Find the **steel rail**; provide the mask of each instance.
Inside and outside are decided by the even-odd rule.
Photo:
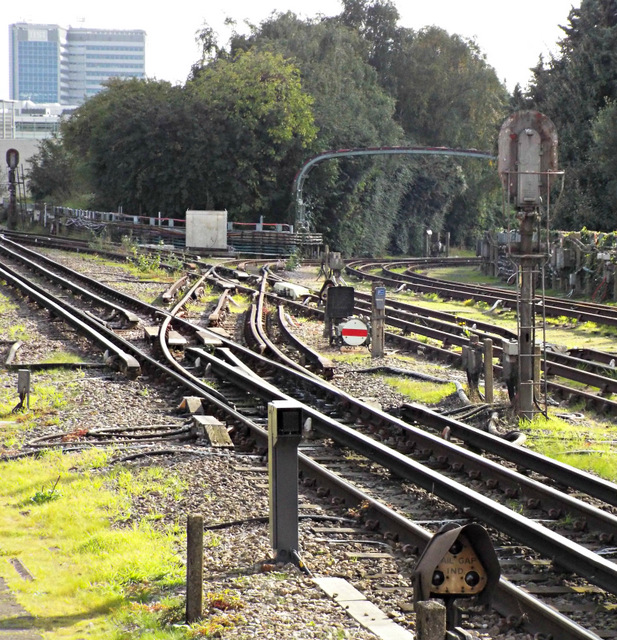
[[[134,308],[139,308],[142,312],[146,311],[153,317],[161,313],[165,313],[162,309],[144,302],[117,289],[115,289],[88,276],[79,273],[35,251],[26,248],[16,243],[9,241],[18,248],[24,250],[38,259],[40,259],[69,275],[73,278],[87,284],[92,289],[103,293],[110,298],[118,300]]]
[[[473,327],[466,329],[458,324],[454,324],[441,320],[432,320],[427,316],[419,316],[401,309],[393,313],[388,302],[386,308],[387,315],[386,324],[401,329],[406,333],[417,333],[438,341],[445,345],[454,345],[460,347],[469,345],[469,339],[466,333],[475,333],[481,340],[489,338],[493,341],[493,351],[495,357],[500,357],[503,347],[503,338],[493,333],[488,334]],[[541,367],[546,375],[552,375],[561,377],[599,389],[602,394],[617,393],[617,379],[603,374],[616,371],[608,366],[581,360],[551,350],[546,352],[546,359],[541,359]],[[356,305],[356,311],[365,314],[370,313],[370,306],[366,304]],[[609,399],[602,398],[602,403],[607,407],[617,408]],[[596,372],[587,370],[595,368]],[[586,366],[586,370],[579,367]],[[552,381],[548,381],[549,388]]]
[[[548,296],[544,298],[550,305],[561,307],[567,311],[591,314],[607,315],[614,319],[617,315],[615,308],[603,303],[594,302],[583,300],[573,300],[562,297],[554,296]],[[412,265],[404,275],[408,275],[419,281],[430,281],[439,283],[440,285],[449,286],[459,284],[443,279],[437,278],[433,278],[427,274],[421,274],[415,273],[415,265]],[[476,289],[488,292],[493,292],[497,294],[505,292],[508,297],[516,297],[516,293],[509,289],[487,285],[463,285],[472,290]],[[565,313],[562,315],[569,315]]]
[[[491,338],[494,342],[494,346],[500,354],[502,338],[492,333],[488,334],[476,328],[467,328],[444,320],[432,319],[426,315],[418,315],[412,312],[399,309],[394,311],[386,301],[386,324],[401,329],[406,333],[417,333],[441,342],[445,345],[455,345],[461,347],[469,344],[469,338],[467,334],[473,333],[482,339]],[[355,304],[356,312],[370,316],[371,306],[365,300]]]
[[[137,323],[139,319],[130,311],[110,302],[99,296],[91,292],[86,290],[68,278],[61,278],[56,274],[19,253],[19,249],[10,249],[0,242],[0,252],[4,253],[9,256],[19,261],[31,270],[35,270],[47,279],[59,283],[62,288],[70,290],[74,295],[81,296],[86,296],[92,301],[104,308],[110,310],[123,316],[126,322],[133,325]],[[40,254],[24,249],[29,253],[35,255],[37,259],[69,276],[74,276],[76,272]]]
[[[613,506],[617,506],[617,485],[604,479],[542,455],[528,449],[517,446],[487,432],[479,430],[453,418],[445,416],[417,403],[406,403],[403,408],[404,414],[409,420],[432,428],[441,433],[447,426],[451,431],[451,435],[473,447],[505,459],[523,469],[546,475],[564,487],[572,487]]]
[[[495,594],[494,607],[503,617],[516,616],[524,621],[523,625],[537,633],[545,633],[561,640],[600,640],[597,636],[514,585],[501,577]],[[377,513],[387,522],[386,526],[392,531],[396,531],[402,544],[407,542],[421,548],[425,546],[432,534],[360,491],[355,487],[318,464],[300,450],[298,456],[300,473],[306,477],[318,477],[321,484],[333,489],[336,493],[357,504],[368,505],[367,514]],[[210,403],[216,410],[219,416],[224,416],[236,425],[244,425],[263,444],[267,443],[267,431],[229,405],[210,395],[201,388],[194,392]],[[246,375],[254,376],[253,372]]]
[[[372,280],[386,280],[393,286],[399,286],[405,283],[409,288],[426,293],[437,293],[453,299],[465,300],[471,298],[489,303],[493,303],[500,299],[506,307],[513,309],[516,307],[516,293],[505,288],[491,287],[484,285],[466,285],[415,273],[412,270],[421,266],[431,266],[441,264],[437,262],[432,265],[418,265],[414,259],[407,261],[384,261],[380,263],[374,262],[367,264],[360,263],[363,268],[382,266],[382,275],[371,274],[356,267],[358,263],[352,262],[346,266],[346,271],[357,278]],[[610,325],[617,325],[617,312],[610,307],[596,303],[576,302],[554,297],[545,297],[545,309],[548,315],[557,317],[562,316],[572,317],[579,320],[583,319]],[[392,267],[397,265],[410,267],[406,273],[399,273],[392,271]],[[441,261],[442,265],[452,264],[449,258]],[[383,267],[387,263],[389,267]]]
[[[540,603],[515,587],[507,584],[502,580],[499,585],[496,603],[504,615],[510,613],[517,615],[524,614],[529,622],[533,624],[535,630],[545,631],[563,640],[597,640],[597,636],[579,627],[563,616],[545,607]],[[245,418],[231,407],[199,388],[194,388],[191,382],[185,380],[185,386],[192,388],[196,395],[200,395],[234,420],[249,425],[254,432],[261,431],[262,438],[266,437],[265,432]],[[314,468],[314,463],[305,459],[304,455],[300,453],[300,465],[305,470],[309,464]],[[550,620],[545,619],[545,614],[549,616]]]
[[[572,473],[570,466],[559,463],[555,465],[546,464],[548,459],[538,455],[521,456],[522,449],[504,440],[493,436],[487,433],[484,441],[492,445],[494,453],[503,457],[504,449],[515,456],[518,464],[523,456],[535,471],[545,474],[547,466],[559,471],[560,478],[571,482],[574,477],[586,480],[590,488],[599,488],[605,496],[609,498],[608,503],[617,504],[617,488],[614,484],[602,481],[596,483],[590,474]],[[605,512],[584,506],[576,500],[566,500],[560,506],[579,514],[587,522],[599,528],[607,539],[613,539],[617,533],[617,519],[607,515]],[[545,486],[517,474],[513,478],[508,471],[498,465],[491,472],[500,477],[502,482],[509,485],[511,490],[517,490],[524,486],[529,502],[534,501],[540,505],[541,500],[548,501]],[[444,452],[442,446],[443,440],[433,438],[431,442],[423,441],[422,446],[429,449],[442,448],[441,457],[447,459],[452,466],[454,455],[450,452]],[[354,403],[362,405],[359,411],[366,411],[364,403],[360,403],[354,398],[336,390],[337,395],[345,398],[345,403],[349,405]],[[370,412],[375,416],[378,423],[386,423],[389,416],[375,410]],[[482,433],[461,423],[455,432]],[[469,461],[458,459],[458,464],[469,465]],[[325,386],[320,379],[315,382],[321,389]],[[448,422],[443,426],[454,427],[456,421]],[[481,458],[488,467],[493,464]],[[557,493],[558,498],[563,501],[563,494]],[[548,500],[555,499],[555,493]],[[261,297],[265,291],[262,286]],[[482,463],[479,467],[481,472]]]
[[[407,302],[402,302],[390,297],[386,301],[386,306],[390,314],[401,312],[407,314],[412,314],[420,318],[426,318],[428,322],[436,319],[463,329],[464,328],[471,332],[490,334],[488,337],[499,336],[500,340],[504,338],[511,340],[515,340],[519,338],[515,333],[503,327],[479,320],[466,318],[462,316],[433,309],[429,309]],[[372,299],[371,295],[356,290],[354,294],[356,300],[366,303],[370,303]]]
[[[383,444],[340,423],[300,401],[305,416],[311,418],[313,427],[342,446],[358,451],[371,460],[395,473],[401,478],[417,484],[460,509],[470,517],[474,517],[503,532],[525,545],[530,546],[564,568],[571,571],[611,593],[617,594],[617,565],[559,534],[536,523],[469,488],[432,470]],[[274,400],[297,400],[287,394],[274,389],[270,383],[264,383],[257,376],[250,376],[213,355],[208,355],[208,360],[214,369],[220,371],[227,380],[233,380],[244,388],[250,388],[254,394],[268,402]],[[457,457],[454,445],[448,443],[453,457]],[[599,512],[607,521],[615,518],[603,512]],[[485,466],[500,467],[495,463],[489,463],[485,459]],[[548,489],[540,483],[535,483],[543,489]],[[466,452],[465,459],[474,455]],[[401,428],[410,427],[401,422]],[[571,499],[569,504],[574,504],[575,500]],[[392,423],[399,422],[391,418]]]
[[[154,314],[160,314],[167,315],[167,313],[157,308],[137,300],[131,299],[132,301]],[[571,486],[578,486],[575,484],[578,480],[571,478],[568,480],[563,480],[564,484],[568,484]],[[195,329],[203,330],[203,328],[187,323],[187,326],[191,326]],[[519,463],[523,466],[534,469],[533,465],[523,463]],[[174,319],[174,322],[185,323],[186,321],[179,319]],[[520,451],[520,448],[514,447],[511,449],[514,451]],[[586,490],[590,493],[593,493],[591,487]],[[470,430],[470,434],[474,432],[473,428],[469,428]],[[500,441],[504,446],[504,441],[497,439],[499,443]],[[293,304],[297,305],[301,307],[297,302]],[[222,341],[225,342],[225,338],[221,338]],[[208,388],[206,391],[214,391]],[[484,447],[489,448],[485,443]],[[483,432],[476,432],[481,434]],[[489,435],[488,433],[483,435]],[[234,343],[229,343],[232,344]],[[601,498],[604,499],[606,498]]]
[[[182,369],[171,368],[163,364],[122,337],[109,330],[90,316],[75,309],[73,313],[83,320],[83,322],[76,325],[78,331],[89,333],[91,327],[104,334],[105,342],[114,353],[124,353],[130,366],[130,370],[137,376],[144,367],[158,371],[178,385],[187,387],[194,395],[205,393],[223,404],[227,402],[224,396],[201,380]],[[169,318],[170,314],[147,303],[129,297],[137,306],[156,315]],[[37,299],[40,295],[43,300],[47,297],[43,289],[34,283],[26,282],[24,278],[19,278],[26,287],[26,291],[32,290],[32,298]],[[58,308],[58,315],[64,317],[62,306],[49,299],[52,310]],[[0,269],[0,275],[4,274],[5,269]],[[168,362],[176,362],[172,357]],[[43,302],[43,306],[49,307]],[[200,331],[204,328],[196,328]]]
[[[568,360],[568,356],[552,351],[546,351],[546,358],[548,374],[552,374],[568,378],[599,389],[603,393],[617,391],[617,383],[612,376],[605,376],[598,372],[602,367],[598,364],[573,360]],[[595,408],[612,413],[617,413],[617,402],[613,400],[555,382],[549,379],[546,384],[549,391],[579,397],[592,404]],[[381,278],[373,274],[368,274],[351,270],[358,277],[364,277],[370,280],[381,281],[391,286],[396,286],[400,284],[400,280]],[[410,331],[423,334],[448,344],[442,335],[425,330],[414,325],[409,327]],[[388,320],[388,324],[407,330],[403,320]],[[490,336],[493,340],[495,353],[499,354],[501,350],[501,339]],[[475,297],[490,302],[495,302],[495,297],[489,297],[479,294]],[[461,338],[454,337],[449,340],[451,344],[462,345]],[[596,372],[581,370],[578,365],[596,368]],[[485,337],[477,330],[471,330],[481,337]],[[499,373],[500,367],[494,366],[494,370]],[[400,343],[402,338],[392,338]],[[429,345],[424,350],[435,349]],[[603,368],[606,373],[610,373],[610,369]],[[467,294],[458,297],[467,299]],[[568,366],[567,362],[576,366]],[[453,360],[459,361],[459,356]],[[405,303],[398,303],[400,307]],[[431,290],[437,291],[438,287]]]
[[[186,302],[192,298],[195,292],[203,283],[209,274],[205,274],[194,283],[168,314],[163,317],[159,329],[158,338],[160,349],[169,365],[181,376],[191,381],[192,384],[202,389],[216,398],[220,401],[227,402],[224,395],[189,372],[172,356],[168,346],[167,339],[172,320],[181,309],[185,306]]]
[[[422,323],[422,317],[430,318],[431,311],[424,309],[425,315],[419,318],[420,323],[410,322],[400,318],[405,318],[405,303],[399,303],[398,319],[388,316],[387,323],[401,329],[406,333],[417,333],[440,341],[443,345],[452,344],[460,347],[469,344],[468,340],[460,336],[465,331],[458,323],[454,324],[448,321],[459,318],[451,313],[441,326],[456,332],[454,335],[428,326]],[[385,331],[386,342],[390,344],[396,344],[409,351],[431,355],[439,360],[460,366],[462,359],[461,353],[413,339],[407,336]],[[600,389],[613,389],[616,384],[612,377],[585,371],[575,367],[569,369],[563,367],[564,359],[576,365],[576,360],[568,360],[568,356],[554,355],[552,351],[547,351],[546,357],[548,362],[562,361],[559,365],[559,371],[566,374],[569,378]],[[546,385],[548,390],[563,396],[577,396],[597,410],[617,414],[617,401],[561,384],[553,380],[547,380]],[[302,313],[323,319],[323,311],[267,293],[267,298],[291,307]],[[482,338],[489,337],[493,340],[494,353],[497,357],[501,353],[503,339],[511,337],[506,329],[501,337],[497,331],[487,335],[473,326],[468,330]],[[501,373],[501,365],[493,365],[494,374],[498,377]],[[240,285],[236,285],[247,293],[255,293],[254,289]],[[246,335],[250,337],[249,325],[251,320],[249,315],[245,329]],[[358,313],[366,313],[366,308],[359,304],[356,308]],[[438,312],[439,317],[443,317],[443,312]],[[386,308],[390,308],[389,300]],[[416,306],[411,304],[415,311]],[[265,345],[262,352],[266,350]]]
[[[608,540],[617,537],[617,517],[550,488],[540,482],[533,480],[425,431],[362,402],[318,378],[311,378],[301,381],[301,388],[317,387],[317,395],[329,395],[342,401],[348,411],[354,411],[366,421],[376,425],[391,426],[413,441],[414,449],[434,458],[443,466],[458,467],[474,474],[487,474],[492,478],[498,477],[500,489],[516,493],[523,492],[529,504],[535,503],[535,507],[548,513],[553,509],[561,513],[568,513],[593,526]],[[410,409],[416,422],[442,430],[448,426],[461,440],[468,441],[502,458],[510,460],[521,468],[531,470],[558,481],[565,486],[584,486],[593,497],[604,497],[607,504],[617,505],[617,485],[559,462],[519,447],[507,441],[450,418],[443,417],[427,409],[425,413],[420,405],[410,404]],[[234,350],[258,363],[257,368],[269,366],[267,360],[236,345]],[[289,374],[279,363],[269,363],[289,379]],[[298,377],[307,377],[299,371]]]
[[[319,480],[321,486],[329,490],[331,494],[342,498],[347,506],[361,505],[366,518],[376,519],[385,525],[381,528],[395,535],[401,545],[412,545],[422,550],[432,537],[431,533],[379,502],[300,452],[299,463],[303,477],[315,478]],[[493,608],[504,617],[512,616],[523,621],[524,628],[532,629],[534,633],[561,640],[601,640],[598,636],[534,597],[501,576],[493,597]]]
[[[286,341],[293,345],[310,363],[316,365],[326,379],[332,378],[333,372],[333,363],[311,348],[297,337],[290,328],[285,318],[285,306],[282,304],[278,306],[278,317],[279,325],[284,335]]]
[[[139,376],[141,369],[138,361],[131,355],[118,346],[117,341],[112,338],[113,334],[97,321],[90,316],[76,309],[68,310],[67,305],[63,305],[50,298],[43,289],[34,283],[27,281],[8,266],[0,262],[0,276],[16,288],[23,292],[40,306],[44,307],[52,314],[61,318],[79,332],[88,336],[91,341],[99,345],[106,350],[114,354],[121,364],[120,369],[130,376]]]
[[[512,616],[522,619],[524,627],[532,629],[536,633],[544,633],[560,640],[600,640],[597,635],[585,629],[573,621],[502,577],[497,587],[494,599],[494,607],[503,617]],[[431,533],[372,498],[313,460],[300,450],[298,454],[299,468],[303,477],[317,477],[321,485],[331,489],[333,493],[344,498],[349,507],[351,502],[368,507],[366,511],[367,516],[377,514],[385,523],[386,528],[397,533],[401,544],[408,543],[422,549],[432,537]],[[233,408],[213,398],[205,396],[216,409],[220,415],[224,414],[237,425],[242,423],[265,446],[268,438],[267,431]]]
[[[103,255],[115,260],[125,261],[131,256],[126,252],[93,248],[87,243],[82,243],[78,241],[63,239],[56,236],[37,236],[35,235],[30,238],[25,238],[31,240],[33,244],[37,246],[96,255]],[[6,242],[18,246],[21,250],[46,258],[41,254],[28,248],[21,244],[10,238],[21,238],[25,234],[3,231],[0,238]],[[176,266],[161,262],[160,267],[175,272]],[[158,251],[147,250],[148,255],[156,254],[159,255]]]
[[[434,279],[427,276],[416,274],[408,271],[404,274],[396,274],[388,269],[384,269],[389,276],[406,283],[412,288],[423,287],[424,289],[432,287],[434,291],[439,292],[447,297],[458,299],[469,297],[486,301],[501,299],[504,305],[512,309],[516,307],[516,293],[499,288],[480,285],[473,286],[455,283],[445,280]],[[554,297],[544,297],[544,310],[546,314],[555,317],[564,316],[613,326],[617,326],[617,313],[611,307],[594,303],[574,302]]]
[[[583,370],[576,367],[569,366],[560,362],[547,358],[546,361],[541,360],[541,365],[542,369],[546,375],[552,375],[576,381],[595,388],[599,389],[602,394],[609,393],[617,393],[617,379],[592,372]]]

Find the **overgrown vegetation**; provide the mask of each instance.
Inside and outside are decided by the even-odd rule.
[[[295,204],[290,188],[295,174],[306,159],[327,149],[413,145],[492,148],[497,125],[507,113],[508,93],[475,43],[433,26],[417,31],[399,26],[399,14],[391,0],[344,0],[339,16],[302,19],[290,12],[274,14],[246,34],[234,33],[227,44],[220,44],[207,24],[198,35],[203,52],[184,87],[154,80],[110,79],[105,90],[88,100],[63,124],[60,138],[42,142],[29,177],[34,194],[57,203],[88,194],[89,207],[116,210],[118,202],[129,212],[182,218],[187,208],[228,209],[231,220],[244,221],[267,215],[269,222],[293,222]],[[468,159],[362,157],[325,163],[312,170],[303,197],[312,227],[324,233],[327,242],[347,254],[380,254],[420,250],[425,228],[452,230],[453,241],[464,240],[494,220],[498,207],[499,184],[496,173],[486,162]],[[208,150],[208,163],[202,162],[204,148]]]
[[[157,612],[170,609],[181,600],[173,591],[183,583],[183,570],[175,551],[180,533],[175,527],[153,529],[144,518],[129,526],[117,526],[126,521],[131,513],[131,496],[156,491],[161,494],[183,490],[172,474],[146,470],[129,473],[121,470],[107,468],[108,454],[97,449],[72,455],[49,453],[37,458],[5,463],[0,478],[0,494],[4,507],[0,515],[1,556],[19,558],[36,579],[31,582],[15,579],[10,572],[0,570],[21,602],[33,616],[33,628],[41,632],[54,632],[54,637],[77,638],[85,634],[90,638],[146,638],[148,629],[138,627],[144,616],[140,604]],[[164,627],[156,632],[158,638],[189,638],[187,631]]]
[[[7,296],[0,292],[0,335],[4,341],[11,341],[26,340],[28,336],[25,325],[20,324],[15,322],[14,314],[10,313],[18,309],[18,306],[10,300]],[[0,285],[6,286],[6,282],[0,279]]]
[[[540,453],[570,465],[593,473],[613,482],[617,482],[617,427],[612,424],[607,424],[571,409],[570,413],[550,411],[548,420],[540,415],[530,422],[522,421],[520,427],[527,435],[529,446]]]
[[[16,411],[19,401],[16,385],[6,385],[0,387],[0,421],[6,422],[0,434],[0,450],[14,446],[20,433],[36,425],[42,427],[54,425],[58,423],[58,413],[73,399],[74,380],[78,377],[83,377],[83,373],[51,370],[43,381],[32,381],[29,402],[29,406],[24,406]]]
[[[413,401],[428,405],[437,404],[456,391],[455,383],[448,383],[442,384],[431,382],[418,380],[402,377],[394,377],[386,376],[383,381],[404,395],[409,397]]]

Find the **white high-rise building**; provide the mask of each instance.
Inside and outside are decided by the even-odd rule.
[[[77,105],[101,91],[103,82],[111,77],[128,78],[145,78],[145,31],[139,30],[130,31],[68,28],[67,33],[65,63],[61,77],[61,104]]]

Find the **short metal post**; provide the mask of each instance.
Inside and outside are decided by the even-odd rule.
[[[371,356],[374,358],[380,358],[384,356],[385,350],[385,325],[386,313],[385,309],[386,297],[386,288],[379,282],[374,282],[372,289],[371,326]]]
[[[24,402],[24,398],[26,401],[26,408],[29,409],[30,385],[30,370],[26,369],[19,369],[18,372],[18,394],[20,398],[21,405],[23,406]]]
[[[484,394],[486,403],[493,403],[494,399],[493,384],[493,340],[487,337],[484,341],[484,367],[485,389]]]
[[[200,619],[202,615],[203,595],[203,516],[193,514],[188,516],[187,521],[187,572],[186,587],[187,591],[186,606],[186,622],[190,624]]]
[[[324,315],[324,322],[323,337],[326,338],[330,338],[332,334],[332,321],[331,317],[327,314],[327,310]]]
[[[431,252],[431,248],[432,230],[426,228],[425,232],[424,243],[425,243],[424,250],[424,257],[430,257]]]
[[[281,400],[268,403],[268,456],[269,478],[270,536],[271,544],[275,552],[275,562],[297,562],[299,547],[298,518],[298,460],[297,449],[302,433],[302,406],[294,401]]]

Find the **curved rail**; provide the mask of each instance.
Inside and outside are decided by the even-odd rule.
[[[340,427],[344,427],[331,418],[309,408],[311,416],[315,425],[319,425],[320,430],[326,434],[331,433],[333,437],[348,439],[351,446],[352,443],[374,442],[369,438],[356,433],[351,429],[347,427],[341,431]],[[552,622],[546,622],[542,623],[538,621],[538,625],[544,624],[547,631],[564,640],[576,639],[578,640],[585,639],[589,640],[592,638],[596,639],[596,635],[584,631],[562,616],[554,612]],[[191,382],[184,379],[184,385],[190,388],[195,388],[196,394],[206,398],[209,403],[216,407],[222,412],[239,421],[246,421],[235,409],[214,396],[202,386],[198,388]],[[510,604],[503,604],[504,610],[509,606],[511,611],[516,611],[520,614],[520,607],[530,607],[529,619],[535,619],[536,615],[531,613],[531,607],[528,603],[523,605],[524,597],[518,600],[509,592],[509,588],[500,583],[498,600],[502,598]],[[420,464],[410,460],[401,454],[395,454],[393,459],[397,461],[395,469],[398,474],[401,475],[400,471],[405,470],[410,473],[416,469]],[[378,461],[383,457],[391,458],[391,449],[376,442],[373,451],[374,460]],[[272,397],[273,391],[272,385],[264,382],[259,384],[256,390],[256,394],[266,398]],[[240,371],[236,368],[225,364],[227,363],[219,364],[220,360],[216,357],[216,367],[222,367],[225,372],[226,377],[231,378],[236,375],[240,375]],[[432,478],[429,489],[434,488],[434,475],[424,467],[424,472],[426,476],[425,484],[429,482],[428,477]],[[314,469],[314,464],[306,460],[302,456],[301,461],[302,468],[304,469],[310,466]],[[282,365],[278,365],[281,371],[282,376],[289,377],[289,370]],[[263,360],[264,364],[267,363],[271,366],[269,360],[255,354],[251,355],[260,361]],[[480,509],[480,505],[476,507],[476,501],[474,496],[470,513],[474,513],[476,509]],[[185,321],[173,320],[186,328],[194,326]],[[357,410],[367,411],[367,406],[360,402]],[[469,489],[463,487],[461,498],[469,495]],[[603,575],[603,567],[597,564],[594,569]],[[376,418],[379,416],[387,417],[387,414],[381,414],[381,412],[371,414]],[[305,374],[298,374],[306,376],[306,379],[314,382],[314,378],[310,377]],[[551,532],[550,537],[551,541],[554,542],[555,536]],[[557,553],[557,559],[560,563],[562,560],[561,556]],[[252,374],[251,379],[255,380],[256,376]],[[555,632],[555,628],[560,628],[559,632]],[[178,376],[178,382],[183,376]],[[244,376],[244,383],[248,380]],[[572,560],[569,566],[572,567],[573,561]],[[240,349],[239,352],[243,352],[246,350]],[[405,425],[405,423],[400,423],[399,426]],[[569,552],[572,553],[571,544]],[[447,483],[452,485],[451,480]],[[592,556],[592,552],[587,552]],[[455,491],[452,487],[450,490]],[[287,397],[283,395],[279,397]],[[256,429],[258,425],[254,425]],[[557,627],[553,625],[561,625]]]

